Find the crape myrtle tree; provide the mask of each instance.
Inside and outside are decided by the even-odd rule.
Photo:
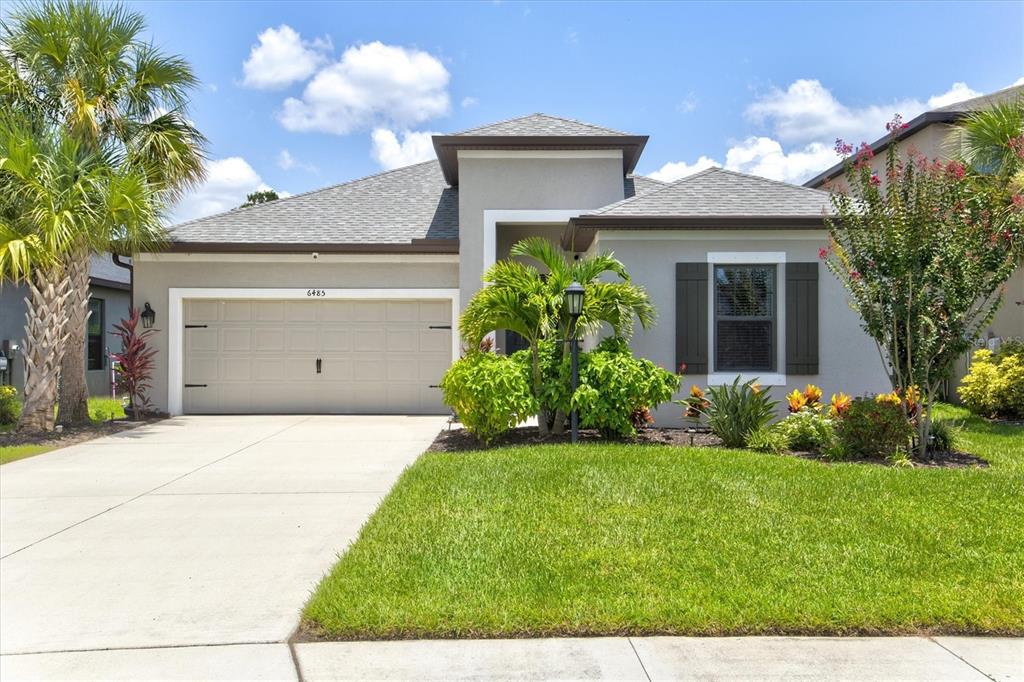
[[[0,94],[4,106],[35,112],[78,144],[81,153],[103,158],[121,167],[115,173],[126,177],[140,174],[165,206],[202,180],[205,140],[187,119],[188,98],[198,82],[189,63],[179,56],[165,54],[146,39],[144,15],[116,3],[102,3],[91,0],[50,0],[17,6],[0,23]],[[112,251],[124,254],[158,245],[164,236],[159,221],[136,223],[132,232],[125,224],[92,221],[63,255],[64,268],[71,282],[64,308],[67,317],[65,346],[61,368],[59,420],[71,424],[88,422],[84,345],[88,312],[90,258],[93,253]]]
[[[616,336],[630,337],[636,319],[645,329],[655,324],[656,314],[647,291],[631,282],[625,266],[610,253],[602,253],[570,261],[561,249],[547,239],[538,236],[526,238],[512,246],[509,258],[497,262],[482,276],[485,286],[472,297],[460,319],[460,331],[468,348],[477,348],[491,332],[502,329],[517,332],[528,343],[531,359],[533,392],[540,406],[538,421],[541,434],[558,433],[564,428],[565,417],[545,403],[543,392],[542,346],[548,346],[559,359],[565,348],[564,340],[596,332],[602,325],[607,324]],[[583,311],[574,329],[564,305],[564,291],[574,280],[586,288]],[[600,279],[605,273],[614,275],[619,281],[604,281]],[[540,265],[546,272],[532,264],[515,258],[527,259]]]
[[[863,328],[875,341],[895,392],[915,397],[902,403],[915,423],[917,455],[925,457],[931,428],[930,410],[942,381],[950,375],[955,360],[964,354],[992,319],[1001,302],[1004,284],[1021,260],[1023,199],[1002,176],[985,175],[957,160],[946,162],[926,158],[912,150],[904,156],[899,147],[896,136],[905,127],[898,117],[887,125],[891,138],[885,157],[884,180],[871,169],[872,152],[865,143],[857,151],[839,139],[836,151],[846,157],[845,178],[849,190],[832,192],[833,215],[828,218],[830,244],[819,253],[850,295],[850,306],[860,314]]]

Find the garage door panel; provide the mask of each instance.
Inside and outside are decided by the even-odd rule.
[[[451,330],[426,328],[450,324],[451,306],[445,301],[313,300],[186,300],[185,317],[190,324],[205,324],[207,328],[188,329],[185,336],[185,383],[206,384],[207,388],[186,388],[183,396],[186,413],[444,413],[440,390],[429,386],[438,383],[451,361]],[[316,370],[318,357],[322,361],[320,374]]]
[[[259,352],[283,352],[285,349],[285,332],[284,328],[255,328],[253,331],[253,349]]]
[[[285,305],[285,301],[253,301],[253,320],[263,322],[284,321],[285,317],[284,311]]]

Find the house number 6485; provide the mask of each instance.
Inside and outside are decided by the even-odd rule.
[[[326,291],[322,289],[307,289],[307,297],[326,297]]]

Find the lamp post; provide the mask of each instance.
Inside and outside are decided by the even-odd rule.
[[[570,319],[569,336],[571,355],[571,386],[573,395],[578,387],[578,341],[576,334],[578,319],[582,313],[585,291],[583,286],[574,281],[565,289],[565,298]],[[571,432],[571,442],[575,444],[578,440],[578,410],[574,408],[570,412]]]
[[[144,309],[140,315],[141,320],[144,328],[148,329],[152,327],[155,321],[156,314],[148,301],[144,305]]]

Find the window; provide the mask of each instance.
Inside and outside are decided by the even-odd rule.
[[[715,265],[714,270],[714,371],[759,371],[774,372],[776,364],[776,265]]]
[[[88,370],[102,370],[105,365],[103,336],[104,322],[104,299],[90,298],[89,303],[90,314],[87,324],[87,340],[86,349]]]

